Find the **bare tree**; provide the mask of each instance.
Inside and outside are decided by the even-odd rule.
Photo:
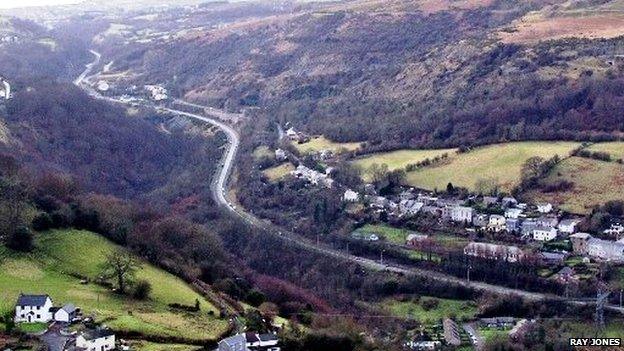
[[[136,271],[142,268],[141,262],[128,252],[122,249],[118,249],[107,255],[106,260],[102,267],[102,276],[107,279],[116,279],[119,293],[125,293],[128,281],[132,279]]]

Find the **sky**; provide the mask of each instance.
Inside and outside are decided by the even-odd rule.
[[[0,0],[0,8],[6,9],[9,8],[23,7],[32,6],[42,6],[53,5],[74,4],[79,3],[85,0]]]

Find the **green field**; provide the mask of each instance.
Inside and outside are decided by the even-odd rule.
[[[164,344],[148,342],[137,342],[132,344],[132,350],[139,351],[190,351],[199,350],[202,348],[198,346],[187,345],[181,344]]]
[[[459,321],[473,319],[477,313],[477,307],[475,302],[427,297],[421,297],[418,302],[412,301],[407,301],[387,300],[382,304],[391,313],[396,316],[404,318],[412,318],[424,323],[434,323],[444,318],[451,317]],[[434,299],[438,301],[438,307],[427,310],[422,306],[424,301],[430,299]]]
[[[288,174],[296,168],[290,163],[285,163],[280,165],[268,168],[262,171],[262,172],[269,180],[273,182],[279,180]]]
[[[599,143],[589,146],[588,150],[596,152],[597,151],[601,152],[605,152],[611,155],[612,160],[624,159],[624,142],[607,142],[603,143]]]
[[[456,149],[438,149],[434,150],[400,150],[383,153],[377,153],[356,159],[352,163],[360,167],[364,172],[374,164],[386,164],[389,170],[403,169],[408,165],[420,162],[428,158],[431,159],[446,153],[451,157],[455,154]],[[365,174],[365,179],[369,176]]]
[[[558,155],[562,157],[568,156],[570,152],[581,144],[570,142],[516,142],[492,145],[478,148],[468,153],[450,155],[450,162],[445,162],[439,166],[428,167],[407,173],[407,181],[410,185],[430,190],[437,189],[445,189],[449,182],[456,186],[465,187],[474,191],[477,181],[484,180],[496,184],[504,191],[510,191],[518,184],[523,163],[530,157],[539,156],[546,159]]]
[[[577,157],[572,157],[565,160],[555,167],[545,179],[540,184],[552,184],[563,180],[573,182],[574,186],[571,190],[553,193],[544,193],[537,191],[531,191],[526,196],[535,202],[547,201],[557,205],[562,209],[573,213],[584,214],[589,213],[593,207],[611,200],[624,200],[624,166],[618,163],[601,161]]]
[[[359,229],[359,231],[367,233],[373,233],[383,237],[389,242],[400,244],[402,245],[406,243],[406,237],[410,232],[405,229],[391,227],[383,224],[377,225],[368,224]]]
[[[338,153],[344,150],[351,151],[358,149],[360,147],[360,143],[342,143],[334,142],[328,139],[323,136],[312,138],[309,142],[301,144],[295,142],[293,144],[297,150],[301,153],[306,153],[317,152],[325,150],[329,150],[335,153]]]
[[[264,158],[264,157],[273,158],[275,154],[266,146],[260,146],[255,149],[254,148],[253,155],[256,160],[258,160]]]
[[[202,340],[215,339],[228,329],[227,321],[219,319],[210,314],[218,315],[218,310],[180,279],[147,263],[136,274],[137,279],[145,279],[151,283],[152,291],[148,300],[139,301],[114,294],[104,287],[91,283],[82,285],[76,275],[97,278],[106,254],[117,247],[102,237],[86,231],[62,230],[39,234],[36,239],[36,249],[31,254],[19,254],[0,247],[0,312],[11,310],[20,292],[41,294],[48,293],[57,305],[71,302],[81,308],[86,315],[94,315],[96,320],[103,321],[112,328],[118,330],[138,332],[147,335],[185,338],[191,340]],[[171,311],[167,304],[176,303],[192,306],[197,298],[201,303],[201,311],[197,313],[184,313]]]
[[[509,336],[509,331],[511,330],[504,330],[492,328],[479,328],[478,331],[479,333],[483,338],[486,344],[489,343],[493,342],[496,340],[507,340]]]

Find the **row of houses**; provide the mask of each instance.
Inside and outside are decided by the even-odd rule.
[[[605,240],[593,237],[587,233],[577,233],[570,236],[574,252],[580,255],[585,255],[595,259],[611,262],[624,262],[624,238],[616,241]]]

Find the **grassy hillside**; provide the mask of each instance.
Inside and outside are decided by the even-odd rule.
[[[309,142],[307,142],[302,144],[294,143],[295,148],[299,149],[299,152],[304,153],[317,152],[325,150],[329,150],[335,153],[337,153],[344,149],[348,151],[352,151],[357,149],[360,147],[360,143],[355,142],[347,143],[340,143],[332,141],[322,136],[312,138]]]
[[[377,153],[356,159],[353,163],[365,171],[373,164],[386,164],[390,170],[405,168],[409,164],[414,164],[429,158],[429,159],[446,153],[450,156],[456,151],[453,149],[437,149],[433,150],[400,150],[383,153]]]
[[[475,184],[480,180],[487,180],[497,183],[504,191],[509,191],[518,184],[523,163],[532,156],[540,156],[547,159],[555,155],[566,156],[580,144],[572,142],[518,142],[514,143],[497,144],[479,148],[467,153],[451,155],[450,161],[438,166],[429,167],[407,173],[407,181],[411,185],[426,189],[444,189],[449,182],[457,186],[475,189]]]
[[[590,212],[593,207],[611,200],[624,200],[624,166],[615,162],[607,162],[577,157],[572,157],[558,164],[540,184],[546,185],[553,184],[563,180],[575,183],[573,188],[564,192],[544,193],[537,191],[532,191],[526,195],[534,201],[548,201],[558,205],[563,209],[575,213],[584,214]]]
[[[185,338],[192,340],[204,340],[216,338],[228,328],[227,321],[218,319],[218,311],[206,300],[178,278],[147,263],[137,272],[136,277],[150,282],[153,288],[148,301],[138,301],[113,294],[107,289],[92,283],[82,285],[74,275],[96,278],[100,271],[99,267],[104,262],[106,254],[117,247],[105,239],[91,232],[72,230],[61,230],[37,235],[35,252],[28,254],[19,254],[0,247],[0,309],[0,313],[12,309],[19,292],[40,293],[50,294],[56,305],[71,302],[82,308],[84,313],[95,315],[97,320],[102,321],[114,329],[156,336]],[[193,306],[197,298],[200,302],[202,310],[198,313],[184,313],[171,310],[167,305],[176,303]]]

